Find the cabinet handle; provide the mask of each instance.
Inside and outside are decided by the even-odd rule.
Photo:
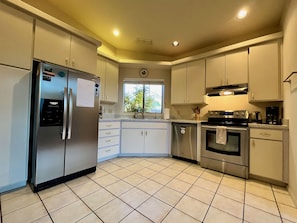
[[[254,148],[255,144],[255,140],[252,140],[252,145]]]
[[[271,136],[271,134],[269,133],[264,132],[263,134],[263,132],[259,134],[266,137]]]
[[[251,93],[252,99],[254,99],[254,92]]]
[[[141,131],[141,136],[143,136],[143,131]]]
[[[104,152],[110,152],[112,150],[110,149],[109,149]]]
[[[111,140],[105,140],[106,143],[111,142]]]
[[[107,124],[106,127],[111,127],[112,125],[111,124]]]
[[[106,132],[105,135],[110,135],[112,133],[110,132]]]
[[[67,56],[65,59],[65,63],[68,67],[69,59]]]
[[[147,136],[147,131],[145,131],[145,136]]]
[[[75,60],[73,58],[72,63],[72,67],[75,67]]]

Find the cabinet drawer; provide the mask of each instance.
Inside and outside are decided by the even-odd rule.
[[[119,154],[119,146],[113,146],[111,147],[106,148],[102,149],[99,149],[98,152],[98,159],[102,159],[102,158],[114,155]]]
[[[120,135],[120,129],[107,129],[105,130],[99,130],[99,138],[102,137],[118,136]]]
[[[120,123],[119,121],[109,122],[100,122],[99,120],[99,127],[100,131],[102,129],[107,129],[120,128]]]
[[[262,129],[251,128],[250,131],[250,137],[253,138],[265,139],[272,140],[278,140],[282,141],[282,131],[280,130]]]
[[[130,128],[145,129],[149,128],[162,129],[167,129],[168,123],[152,122],[136,122],[132,121],[134,122],[122,122],[122,128]]]
[[[113,137],[99,138],[98,141],[98,145],[99,149],[105,147],[114,145],[118,145],[120,141],[120,137],[119,136],[115,136]]]

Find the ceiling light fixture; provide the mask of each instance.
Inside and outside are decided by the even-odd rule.
[[[175,47],[179,46],[179,42],[178,41],[174,41],[173,40],[172,45]]]
[[[247,10],[243,9],[239,11],[237,15],[238,20],[239,19],[242,19],[246,17],[247,15]]]
[[[119,36],[120,33],[119,30],[115,29],[113,31],[114,36]]]

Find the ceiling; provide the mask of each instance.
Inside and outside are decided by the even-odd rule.
[[[219,45],[225,45],[276,32],[281,30],[281,20],[283,12],[285,9],[286,0],[125,0],[49,0],[45,1],[33,0],[22,0],[25,2],[71,25],[87,30],[92,33],[105,44],[112,46],[116,52],[127,52],[139,54],[145,54],[158,55],[174,59],[187,55],[195,51]],[[242,20],[237,19],[236,14],[242,8],[248,9],[248,14],[246,18]],[[113,28],[118,28],[121,34],[117,37],[113,35]],[[172,47],[172,41],[177,40],[181,43],[178,47]]]

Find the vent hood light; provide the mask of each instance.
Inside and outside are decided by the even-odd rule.
[[[227,91],[220,91],[219,94],[221,96],[225,96],[234,95],[234,92],[229,90],[225,90]]]

